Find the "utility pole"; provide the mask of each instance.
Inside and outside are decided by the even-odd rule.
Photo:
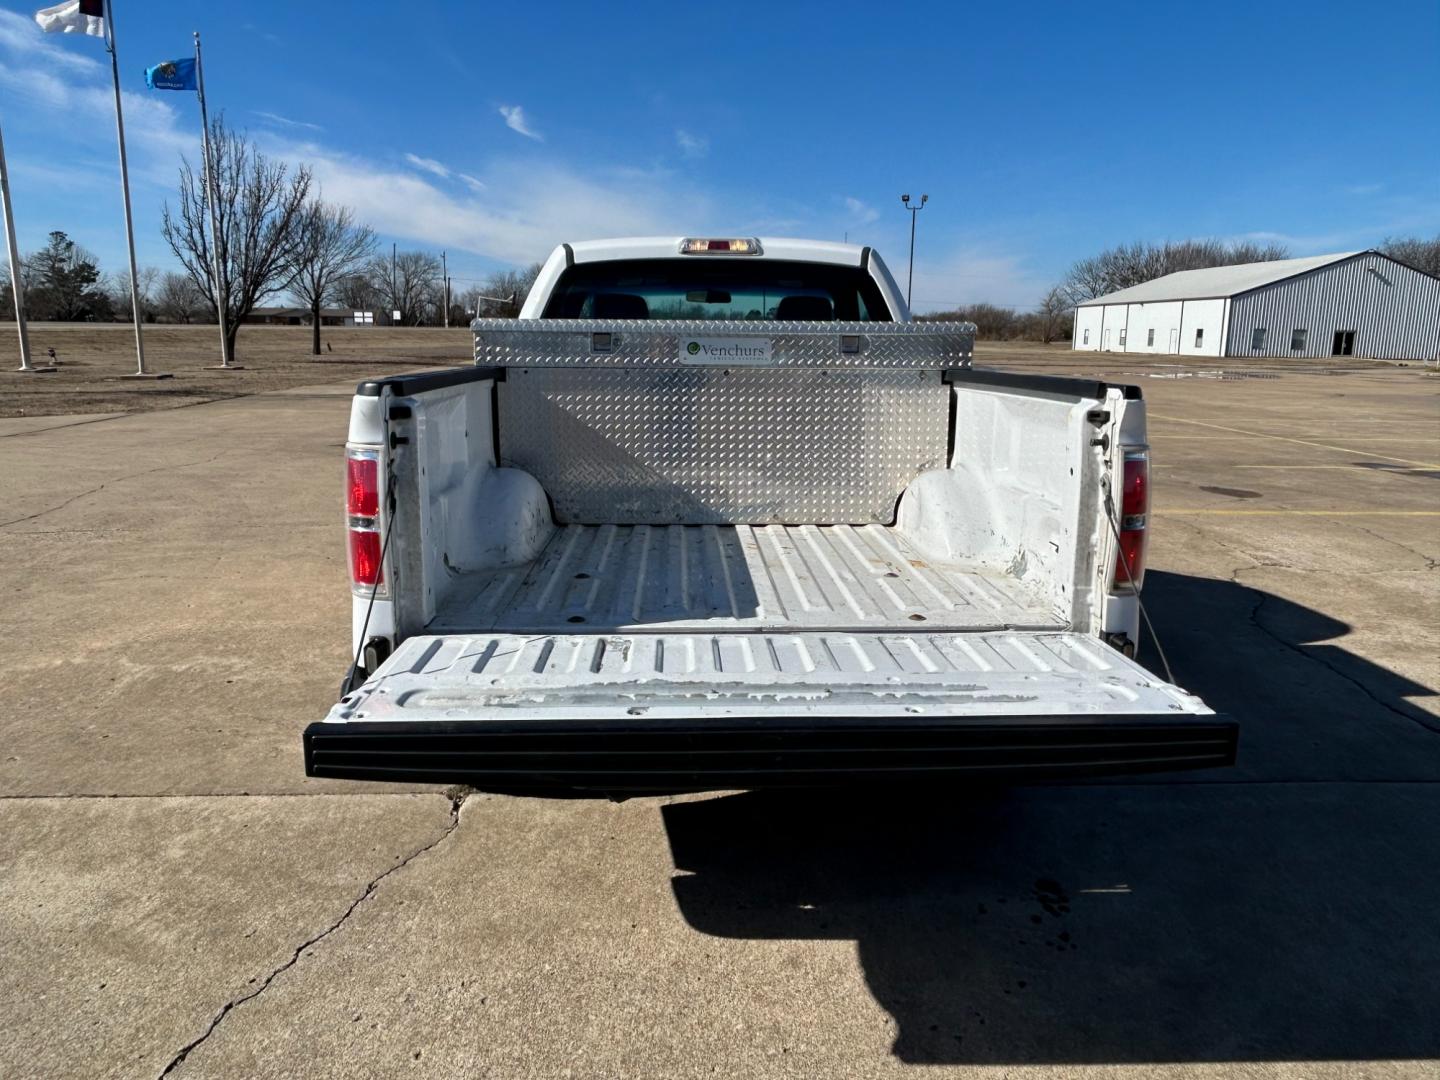
[[[911,197],[908,193],[901,196],[904,207],[911,212],[912,218],[910,237],[909,269],[907,281],[907,309],[911,304],[911,294],[913,287],[913,271],[916,224],[916,216],[928,201],[928,195],[922,194],[918,204],[912,205],[910,201]]]
[[[443,312],[443,327],[449,329],[449,309],[450,303],[447,253],[442,250],[442,258]]]
[[[3,198],[3,206],[13,299],[19,336],[20,364],[18,371],[25,373],[52,373],[56,370],[53,366],[33,367],[30,362],[30,352],[24,304],[23,273],[18,251],[10,190],[8,170],[4,157],[3,136],[0,136],[0,194]]]

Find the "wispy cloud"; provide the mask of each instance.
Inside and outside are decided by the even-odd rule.
[[[859,199],[847,195],[843,200],[847,211],[852,221],[859,224],[867,224],[878,220],[880,214],[878,210]]]
[[[261,110],[252,110],[252,114],[279,126],[289,128],[310,130],[319,132],[325,130],[322,126],[314,123],[292,119],[275,113]]]
[[[31,18],[9,10],[0,10],[0,46],[14,52],[43,58],[42,68],[68,70],[76,73],[102,71],[102,65],[99,59],[84,52],[72,50],[61,46],[43,33]]]
[[[523,263],[544,257],[560,241],[608,235],[650,235],[717,228],[724,215],[715,211],[709,193],[664,170],[619,169],[587,164],[583,169],[496,159],[482,171],[461,173],[440,162],[407,153],[390,159],[328,144],[318,133],[276,124],[252,135],[265,154],[291,165],[311,167],[328,200],[351,207],[359,218],[382,234],[420,245],[445,246],[504,262]],[[108,72],[96,62],[90,74],[55,63],[36,63],[52,50],[22,18],[0,9],[0,95],[54,124],[64,123],[78,130],[107,130],[114,116]],[[171,192],[180,153],[198,158],[198,131],[165,98],[126,93],[124,102],[133,181],[152,187],[137,199],[141,213],[148,217],[163,195]],[[113,162],[78,151],[48,165],[75,174],[75,184],[113,184]],[[29,167],[23,155],[17,155],[16,169]],[[529,131],[523,112],[515,117]]]
[[[536,162],[523,155],[492,157],[466,172],[416,154],[344,145],[340,139],[312,130],[277,123],[260,126],[250,136],[273,160],[311,168],[327,200],[353,208],[357,218],[403,245],[444,247],[501,263],[522,264],[542,258],[560,241],[606,236],[706,233],[729,227],[762,232],[744,221],[747,213],[757,218],[777,213],[771,205],[720,206],[714,191],[703,182],[663,168],[640,169],[600,163]],[[108,71],[100,63],[49,61],[52,49],[22,17],[0,10],[0,98],[61,133],[41,158],[15,146],[12,164],[19,170],[39,165],[74,174],[73,184],[114,193],[113,144],[106,139],[96,147],[93,132],[111,132],[113,109]],[[142,258],[169,260],[154,224],[163,198],[174,198],[175,169],[182,153],[197,161],[199,137],[189,113],[162,95],[125,94],[125,111]],[[84,241],[112,261],[124,250],[109,214]],[[512,112],[506,119],[521,135],[535,135],[524,112]],[[100,43],[69,42],[78,56],[86,45]]]
[[[73,49],[57,46],[29,20],[13,12],[0,10],[0,85],[10,102],[29,106],[38,113],[50,113],[65,124],[61,131],[82,130],[78,118],[101,125],[99,131],[114,123],[113,89],[103,65],[80,46]],[[128,143],[143,143],[159,153],[141,155],[131,163],[132,180],[172,183],[179,153],[199,157],[198,135],[180,128],[176,108],[158,96],[122,92]],[[93,160],[70,163],[44,162],[58,178],[67,173],[77,187],[91,182],[97,170]],[[91,38],[83,44],[100,45]],[[17,168],[25,168],[27,163],[15,162]]]
[[[1292,257],[1362,249],[1375,242],[1378,236],[1392,231],[1387,227],[1340,230],[1322,233],[1300,234],[1271,231],[1253,231],[1221,239],[1280,244],[1289,248]]]
[[[516,264],[541,259],[561,241],[603,236],[667,234],[714,225],[717,216],[706,193],[680,186],[661,174],[644,179],[600,169],[578,172],[562,166],[536,167],[518,162],[497,162],[483,175],[484,198],[448,192],[416,173],[385,168],[368,159],[313,145],[288,147],[287,156],[310,164],[328,199],[350,207],[380,233],[463,250]]]
[[[687,158],[696,159],[704,157],[708,154],[710,145],[708,138],[694,134],[684,129],[676,129],[675,134],[676,142],[683,156]]]
[[[1385,189],[1385,184],[1380,182],[1357,184],[1345,186],[1342,190],[1347,194],[1354,196],[1363,196],[1377,194]]]
[[[250,22],[246,22],[242,24],[242,29],[246,31],[261,37],[270,43],[277,44],[283,41],[281,37],[272,31],[265,29]]]
[[[512,106],[500,105],[499,111],[509,128],[524,136],[539,141],[544,141],[544,137],[532,127],[524,112],[523,107],[518,105]]]
[[[420,169],[443,179],[448,179],[451,175],[451,170],[442,163],[434,159],[422,157],[408,151],[404,156],[406,161]]]
[[[1024,310],[1033,310],[1044,293],[1054,283],[1038,275],[1019,254],[987,247],[965,246],[952,249],[941,258],[916,260],[914,279],[913,308],[920,312],[946,310],[981,302]],[[895,257],[889,267],[903,291],[906,284],[906,250],[895,243],[888,248]]]

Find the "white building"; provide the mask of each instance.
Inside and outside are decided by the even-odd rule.
[[[1293,357],[1356,356],[1392,359],[1432,359],[1440,357],[1440,280],[1373,250],[1176,272],[1084,303],[1076,308],[1073,347],[1078,350],[1173,354],[1185,356],[1268,356]]]

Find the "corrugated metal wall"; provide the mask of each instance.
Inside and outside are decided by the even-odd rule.
[[[1078,350],[1163,354],[1167,353],[1189,356],[1221,356],[1227,300],[1218,298],[1196,300],[1087,306],[1077,309],[1072,347]],[[1197,330],[1202,332],[1199,344],[1195,342]]]
[[[1236,296],[1232,301],[1226,354],[1232,356],[1272,356],[1323,357],[1331,355],[1336,331],[1355,331],[1354,356],[1394,359],[1432,359],[1440,356],[1440,281],[1377,254],[1368,253],[1316,271]],[[1304,348],[1291,350],[1292,334],[1295,329],[1306,329]],[[1253,348],[1255,329],[1266,330],[1262,347]]]

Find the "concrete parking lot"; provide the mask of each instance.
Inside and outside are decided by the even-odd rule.
[[[641,1076],[874,1076],[918,1071],[984,1076],[1433,1077],[1440,1054],[1440,827],[1440,379],[1417,368],[1148,360],[991,348],[978,362],[1037,370],[1085,370],[1141,384],[1150,405],[1157,500],[1146,598],[1178,681],[1242,723],[1240,762],[1228,771],[1025,788],[770,797],[749,793],[622,802],[546,800],[312,781],[301,776],[299,732],[330,705],[347,662],[349,604],[340,531],[340,462],[351,383],[305,386],[162,411],[0,419],[0,592],[6,648],[0,675],[0,1074],[6,1077]]]

